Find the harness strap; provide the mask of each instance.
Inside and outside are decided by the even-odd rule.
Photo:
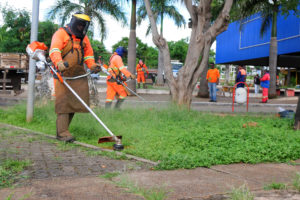
[[[70,53],[68,52],[72,52],[73,54],[74,50],[74,43],[71,30],[67,27],[63,27],[63,28],[69,36],[71,40],[72,44],[72,49],[66,53],[63,57],[63,58],[68,54]],[[78,55],[78,64],[82,65],[83,64],[84,56],[83,41],[83,39],[80,39],[81,55],[82,53],[81,57],[81,61]],[[79,56],[79,52],[76,48],[76,50]]]

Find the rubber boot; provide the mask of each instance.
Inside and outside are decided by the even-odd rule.
[[[138,83],[137,86],[137,88],[140,88],[140,83]]]
[[[118,99],[115,105],[115,109],[118,109],[119,110],[121,106],[124,101],[124,99]]]
[[[112,104],[112,102],[105,102],[105,109],[110,109]]]
[[[143,89],[147,89],[147,87],[145,83],[143,83]]]
[[[75,141],[75,137],[71,135],[68,129],[69,127],[69,125],[74,115],[74,113],[65,113],[63,114],[57,114],[56,126],[57,128],[57,136],[56,138],[61,141],[67,142],[71,142]]]

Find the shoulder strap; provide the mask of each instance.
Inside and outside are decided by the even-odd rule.
[[[71,52],[73,53],[74,49],[73,46],[74,44],[72,35],[71,31],[69,27],[63,27],[63,28],[69,36],[71,40],[72,44],[72,47]],[[82,57],[80,62],[78,57],[78,64],[82,65],[83,64],[84,56],[83,41],[83,39],[80,39],[80,44]],[[65,57],[70,51],[68,52],[63,56]]]

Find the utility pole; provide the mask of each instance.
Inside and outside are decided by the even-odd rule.
[[[35,96],[34,91],[36,64],[36,63],[31,57],[29,63],[29,68],[28,87],[27,105],[27,109],[26,118],[27,122],[31,122],[33,118],[34,104],[34,98]],[[33,43],[31,42],[37,41],[38,32],[39,12],[39,0],[32,0],[32,14],[31,33],[30,42]]]

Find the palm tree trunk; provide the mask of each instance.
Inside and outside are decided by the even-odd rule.
[[[277,60],[277,45],[278,47],[277,40],[277,12],[274,12],[273,15],[272,26],[272,30],[270,43],[269,60],[270,81],[269,95],[268,93],[269,98],[275,98],[277,97],[276,88],[276,78]]]
[[[128,49],[128,70],[133,74],[137,73],[136,72],[136,0],[132,0],[131,18],[130,25],[130,31]],[[128,83],[128,87],[134,91],[136,91],[136,83],[135,81],[131,81]]]
[[[158,72],[157,76],[156,85],[160,86],[164,85],[164,75],[163,77],[164,69],[164,63],[163,65],[164,61],[163,54],[160,49],[159,51],[158,60]],[[163,11],[161,14],[161,25],[160,34],[162,38],[163,36]]]

